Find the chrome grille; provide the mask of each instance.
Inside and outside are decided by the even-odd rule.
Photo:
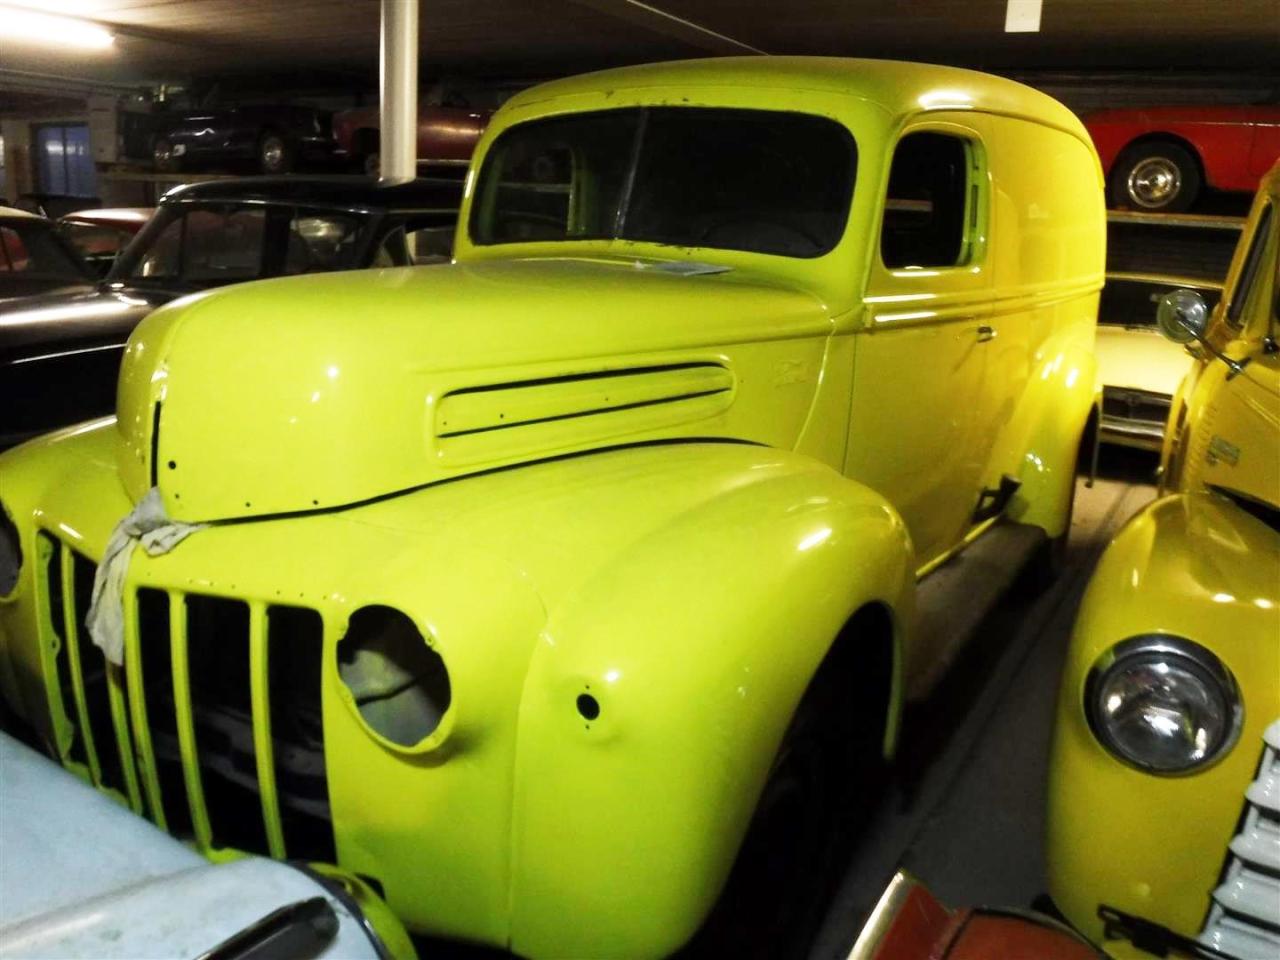
[[[1231,841],[1222,881],[1214,891],[1207,921],[1200,937],[1201,942],[1231,956],[1247,960],[1271,960],[1280,955],[1280,720],[1275,720],[1264,733],[1264,751],[1257,775],[1246,791],[1246,803],[1240,830]]]
[[[1117,419],[1162,424],[1166,422],[1171,406],[1171,399],[1168,395],[1141,390],[1111,387],[1103,387],[1103,415]]]
[[[232,848],[281,857],[332,862],[337,860],[330,818],[321,711],[321,667],[325,624],[317,610],[147,587],[125,596],[126,660],[123,668],[107,663],[85,628],[95,564],[49,533],[39,532],[42,650],[48,650],[46,690],[59,730],[58,752],[63,763],[178,836],[194,838],[202,848]]]

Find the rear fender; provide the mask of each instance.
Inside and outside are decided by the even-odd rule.
[[[1007,515],[1015,522],[1041,527],[1051,539],[1066,532],[1080,446],[1090,414],[1098,405],[1097,371],[1091,342],[1083,344],[1062,338],[1047,345],[998,447],[996,463],[1012,464],[1013,475],[1022,482],[1008,506]]]
[[[512,947],[524,956],[664,957],[697,930],[728,873],[787,725],[810,679],[848,618],[867,603],[884,603],[898,626],[909,621],[914,559],[903,523],[882,497],[810,459],[763,449],[752,475],[743,475],[739,447],[718,495],[682,513],[605,564],[551,615],[530,664],[520,711],[513,820]],[[889,712],[897,716],[902,656],[898,655]],[[573,915],[593,917],[590,926],[565,922]]]

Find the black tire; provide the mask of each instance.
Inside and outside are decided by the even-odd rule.
[[[276,131],[268,130],[259,137],[257,148],[257,161],[259,169],[263,174],[275,175],[292,172],[295,164],[295,149],[286,137]]]
[[[856,670],[838,662],[841,652],[837,647],[813,679],[789,725],[726,885],[704,926],[678,957],[682,960],[729,957],[739,960],[784,960],[807,957],[849,853],[850,842],[883,792],[887,769],[881,750],[888,699],[887,678],[875,676],[886,689],[861,693]],[[877,671],[863,670],[864,679]],[[844,655],[855,652],[849,643]]]
[[[1113,207],[1124,207],[1143,212],[1181,212],[1190,208],[1200,194],[1202,179],[1197,159],[1182,145],[1168,140],[1148,140],[1127,148],[1113,167],[1109,185],[1110,200]]]
[[[153,144],[153,165],[156,170],[162,172],[175,172],[181,169],[181,158],[174,153],[174,144],[166,137],[157,137]]]

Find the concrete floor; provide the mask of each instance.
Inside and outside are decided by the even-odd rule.
[[[837,960],[847,955],[865,918],[895,870],[904,866],[949,904],[983,904],[1028,907],[1044,889],[1043,811],[1047,758],[1061,666],[1078,602],[1099,554],[1126,519],[1154,497],[1154,456],[1121,450],[1104,450],[1098,480],[1091,489],[1079,481],[1066,570],[1060,580],[1039,596],[1010,595],[992,611],[940,686],[928,700],[909,709],[905,717],[894,786],[850,861],[810,960]]]

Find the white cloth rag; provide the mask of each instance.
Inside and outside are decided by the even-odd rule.
[[[91,604],[86,622],[94,644],[101,648],[108,662],[123,666],[124,654],[124,617],[123,608],[125,579],[133,549],[140,541],[149,556],[165,555],[187,537],[208,524],[189,524],[170,520],[166,515],[159,489],[153,487],[115,527],[95,573]]]

